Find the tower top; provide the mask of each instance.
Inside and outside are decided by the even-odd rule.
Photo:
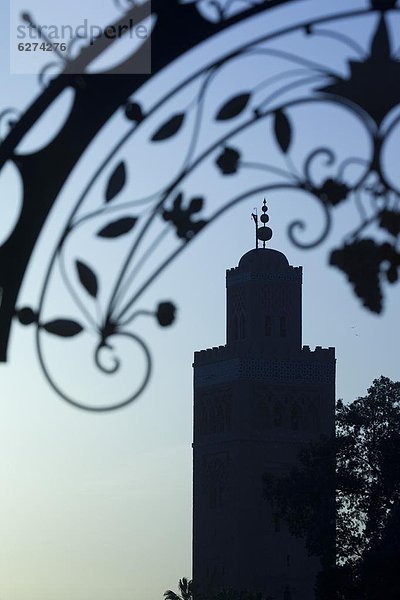
[[[283,273],[292,270],[286,257],[282,252],[269,248],[256,248],[249,251],[242,256],[240,260],[237,268],[239,271],[243,271],[257,273]]]
[[[252,212],[252,217],[254,221],[256,230],[256,249],[260,248],[259,247],[259,241],[262,241],[263,245],[262,247],[265,248],[266,246],[266,242],[272,238],[273,233],[271,228],[266,225],[269,221],[269,216],[267,215],[268,209],[265,197],[261,208],[262,212],[262,216],[258,217],[257,208],[253,214]],[[263,222],[263,226],[259,226],[259,221]]]
[[[266,224],[269,222],[268,209],[265,197],[261,208],[262,212],[260,218],[257,213],[257,208],[251,215],[255,224],[255,247],[242,256],[237,269],[242,271],[259,272],[285,272],[291,269],[288,260],[284,254],[276,250],[270,248],[266,248],[266,242],[272,238],[273,233],[271,228]],[[263,243],[260,248],[260,241]],[[260,221],[263,225],[258,225]]]

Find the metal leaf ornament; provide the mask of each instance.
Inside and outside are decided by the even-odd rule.
[[[79,279],[81,283],[88,293],[94,298],[96,298],[98,293],[98,285],[97,278],[94,272],[87,265],[82,262],[78,260],[76,263],[76,267]]]
[[[289,120],[286,114],[282,110],[278,110],[275,114],[274,123],[274,131],[276,139],[282,151],[285,153],[288,151],[291,143],[292,133],[292,128]]]
[[[372,40],[368,58],[363,61],[349,61],[350,73],[348,78],[337,77],[332,84],[320,89],[320,91],[338,96],[349,100],[371,116],[378,126],[395,106],[400,103],[400,61],[393,56],[385,17],[383,13]]]
[[[125,217],[127,218],[122,218],[109,224],[100,230],[97,234],[98,237],[109,238],[116,238],[120,236],[124,235],[131,231],[135,224],[137,219],[133,217]]]
[[[80,324],[72,320],[62,319],[57,319],[41,325],[41,328],[50,333],[62,337],[73,337],[77,335],[82,332],[83,328]]]
[[[152,137],[151,140],[155,142],[158,142],[166,140],[174,136],[181,128],[184,122],[185,116],[182,112],[172,117],[158,129]]]
[[[220,109],[216,116],[216,120],[222,121],[231,119],[236,117],[240,115],[244,110],[246,108],[251,96],[249,93],[245,93],[239,95],[232,98],[223,105]]]
[[[126,180],[126,171],[124,162],[120,162],[110,177],[106,191],[105,198],[107,203],[113,200],[117,194],[121,191],[125,184]]]

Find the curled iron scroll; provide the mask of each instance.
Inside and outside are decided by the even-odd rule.
[[[295,0],[241,3],[226,2],[152,2],[152,13],[156,18],[152,36],[154,63],[153,75],[113,76],[113,86],[108,85],[107,75],[74,74],[73,60],[85,69],[104,48],[101,38],[61,66],[61,73],[47,84],[38,100],[13,124],[0,149],[0,164],[15,164],[22,182],[23,204],[20,218],[0,252],[3,294],[0,318],[3,335],[0,358],[6,359],[9,327],[13,316],[23,325],[35,327],[38,358],[48,382],[61,397],[78,407],[93,410],[109,410],[126,405],[143,393],[151,373],[151,355],[146,343],[135,330],[137,319],[151,316],[162,326],[169,326],[175,317],[175,304],[168,299],[151,308],[140,305],[143,293],[195,238],[197,234],[238,202],[257,193],[273,194],[284,189],[311,199],[321,213],[321,229],[312,235],[306,220],[294,219],[288,224],[288,235],[293,244],[304,249],[314,248],[328,238],[336,210],[346,203],[353,203],[358,217],[345,233],[342,246],[330,252],[330,263],[345,272],[358,297],[369,310],[380,313],[383,306],[382,282],[396,283],[400,266],[400,185],[387,154],[396,142],[400,127],[400,92],[393,83],[400,72],[400,52],[389,32],[391,20],[398,17],[400,9],[395,1],[365,2],[364,6],[337,8],[321,15],[314,1],[300,18],[289,19]],[[36,305],[19,304],[17,297],[28,263],[51,208],[60,197],[84,152],[94,143],[97,134],[116,118],[122,134],[88,179],[70,209],[54,241]],[[130,351],[124,343],[119,357],[115,338],[131,343],[141,355],[143,364],[130,393],[114,400],[90,403],[73,395],[61,385],[48,362],[48,356],[80,343],[101,378],[117,378]],[[331,139],[320,140],[299,153],[296,145],[305,109],[343,118],[366,140],[366,152],[338,150]],[[73,105],[58,136],[48,146],[31,155],[18,154],[18,144],[66,88],[73,91]],[[175,148],[177,159],[168,177],[148,194],[135,191],[129,158],[141,148],[149,157],[163,147]],[[177,78],[172,78],[151,102],[146,99],[146,91],[168,65],[171,69],[197,44],[208,42],[211,51]],[[226,182],[225,197],[216,207],[206,186],[192,193],[191,179],[204,169]],[[337,69],[310,54],[310,46],[332,39],[341,50],[346,69]],[[240,69],[249,63],[259,75],[245,87],[220,85],[231,69]],[[118,22],[140,23],[150,5],[123,4]],[[120,255],[113,277],[105,277],[97,258],[105,248]],[[273,11],[287,11],[286,25],[273,31],[257,26]],[[269,151],[263,156],[252,156],[250,140],[261,130],[268,133]],[[363,44],[347,33],[349,24],[369,23]],[[53,300],[56,288],[63,291],[65,302],[62,315]],[[225,46],[213,43],[219,35],[233,32]],[[47,186],[34,174],[46,164]],[[154,254],[165,244],[169,249],[155,265]],[[386,236],[383,241],[370,233],[373,226]],[[68,160],[59,160],[74,139]],[[9,258],[14,251],[19,255],[11,270]],[[299,40],[299,51],[290,50],[293,40]],[[3,120],[10,120],[11,113],[3,111]]]

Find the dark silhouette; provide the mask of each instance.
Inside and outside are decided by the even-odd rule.
[[[180,579],[178,584],[179,590],[178,594],[171,590],[164,591],[164,596],[165,600],[193,600],[193,584],[192,580],[188,580],[188,579],[184,577]]]
[[[178,583],[179,593],[175,593],[173,590],[167,590],[164,594],[165,600],[273,600],[272,596],[265,596],[260,593],[254,593],[246,591],[238,592],[228,588],[222,589],[211,595],[204,596],[204,595],[195,594],[193,581],[186,578],[181,578]]]
[[[265,494],[279,517],[286,521],[292,534],[304,537],[310,554],[320,557],[325,569],[318,576],[317,597],[323,600],[335,599],[350,600],[398,600],[400,596],[400,581],[397,570],[400,560],[400,384],[382,376],[374,381],[367,394],[348,405],[339,400],[336,409],[336,439],[323,439],[303,450],[300,456],[300,464],[284,477],[266,476]],[[336,565],[332,561],[332,548],[326,546],[327,534],[331,526],[332,504],[324,490],[336,487]],[[323,468],[326,464],[336,458],[336,473],[333,480],[332,470]]]
[[[302,347],[301,291],[302,287],[302,267],[292,267],[282,252],[265,247],[252,249],[242,257],[237,268],[227,270],[227,345],[195,353],[194,370],[193,519],[193,578],[199,588],[195,591],[208,597],[223,589],[246,590],[263,595],[270,594],[278,600],[311,600],[316,575],[320,569],[320,561],[308,555],[303,539],[292,537],[286,527],[281,527],[274,510],[267,510],[263,495],[262,476],[268,469],[281,476],[297,464],[300,449],[322,435],[332,436],[334,432],[335,384],[335,348],[309,350],[308,346]],[[272,235],[268,222],[267,208],[265,204],[259,219],[254,213],[257,238],[264,245]]]

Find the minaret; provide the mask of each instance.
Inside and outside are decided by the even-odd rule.
[[[266,242],[272,238],[272,230],[265,225],[269,220],[265,199],[262,208],[263,213],[260,218],[264,225],[258,228],[258,218],[256,214],[252,215],[256,225],[256,249],[246,253],[241,259],[237,268],[228,270],[226,275],[227,297],[227,346],[235,345],[240,353],[246,355],[253,352],[276,356],[300,351],[302,334],[301,325],[302,300],[301,296],[302,276],[302,267],[290,267],[286,257],[281,252],[265,248]],[[263,248],[258,248],[259,240],[262,240]]]
[[[278,523],[263,496],[263,474],[267,472],[277,474],[286,472],[296,463],[299,451],[306,443],[323,435],[334,435],[335,373],[335,348],[309,350],[308,346],[302,347],[301,298],[302,268],[290,266],[285,254],[265,246],[272,236],[268,223],[267,206],[264,200],[260,227],[257,214],[252,214],[256,228],[256,247],[241,258],[237,267],[226,271],[227,301],[227,345],[196,352],[194,360],[193,520],[193,579],[199,590],[203,592],[229,587],[237,591],[261,592],[273,595],[278,600],[312,600],[315,576],[319,569],[318,560],[308,557],[302,540],[291,537],[284,523]]]

